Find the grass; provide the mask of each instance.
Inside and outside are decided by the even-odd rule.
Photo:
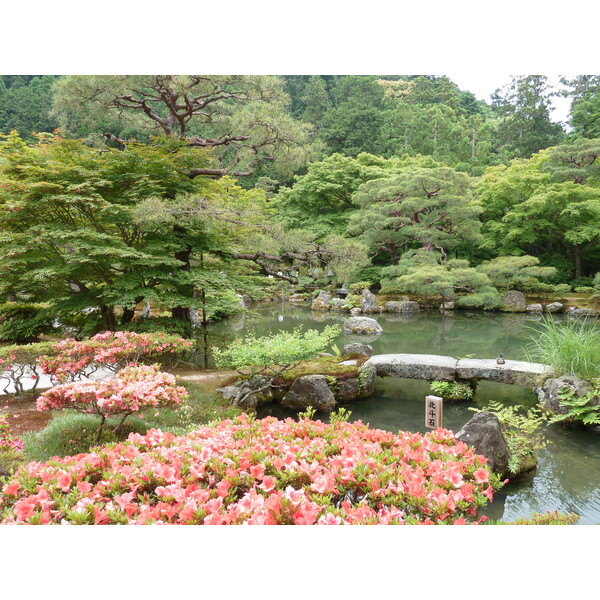
[[[183,435],[201,425],[227,418],[232,418],[242,412],[222,399],[215,391],[200,384],[186,382],[185,386],[190,394],[189,400],[183,405],[175,409],[148,409],[126,419],[119,434],[115,434],[113,430],[119,421],[117,417],[108,419],[101,438],[101,444],[105,444],[125,440],[131,432],[143,434],[148,430],[154,428],[172,432],[177,435]],[[24,462],[35,461],[45,461],[55,456],[61,457],[89,451],[95,445],[95,437],[100,421],[97,416],[78,413],[66,410],[55,412],[47,426],[42,431],[26,433],[21,436],[25,446],[23,458]]]
[[[600,330],[595,320],[579,319],[558,323],[550,317],[546,317],[541,323],[541,329],[533,328],[531,341],[526,349],[528,360],[539,362],[550,365],[559,374],[578,376],[587,379],[600,377]]]

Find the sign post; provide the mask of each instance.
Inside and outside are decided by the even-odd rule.
[[[427,428],[436,429],[442,427],[443,415],[443,398],[435,396],[429,395],[425,399],[425,404],[426,408],[425,415],[425,425]]]

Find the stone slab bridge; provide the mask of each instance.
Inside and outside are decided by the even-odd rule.
[[[475,381],[482,380],[527,386],[533,385],[538,377],[546,377],[552,374],[551,367],[543,364],[509,360],[502,365],[497,364],[496,359],[458,359],[447,356],[420,354],[384,354],[372,356],[362,367],[375,367],[376,375],[401,378],[422,379],[431,381],[440,380],[448,381],[461,380]]]

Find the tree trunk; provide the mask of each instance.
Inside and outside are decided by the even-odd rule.
[[[135,306],[132,308],[123,308],[123,313],[121,317],[121,324],[123,325],[131,322],[135,314],[135,309],[138,304],[145,298],[142,297],[137,297],[135,300]]]
[[[575,277],[578,278],[582,277],[582,266],[581,247],[579,244],[575,246],[575,250],[574,254],[575,260]]]
[[[100,308],[104,326],[106,331],[116,331],[116,318],[114,312],[114,306],[101,306]]]
[[[192,248],[189,244],[185,244],[185,249],[175,253],[175,258],[182,263],[180,269],[184,271],[191,271],[191,260]],[[191,317],[189,308],[178,306],[171,309],[172,317],[186,321],[191,323]],[[174,226],[173,231],[180,236],[184,236],[186,232],[185,228],[180,226]],[[182,291],[189,291],[189,297],[192,298],[193,294],[193,286],[186,286],[186,289]]]
[[[124,307],[120,322],[122,326],[132,321],[133,317],[135,313],[135,309],[125,308]]]

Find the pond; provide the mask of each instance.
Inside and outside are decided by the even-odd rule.
[[[537,451],[538,468],[528,476],[505,486],[483,512],[491,518],[510,521],[533,513],[558,510],[580,514],[579,524],[600,524],[600,436],[595,432],[581,428],[566,428],[558,424],[543,428],[548,445]],[[384,314],[375,316],[385,331],[380,337],[369,342],[375,354],[392,353],[413,353],[436,354],[458,357],[495,358],[501,351],[508,360],[526,360],[525,347],[540,317],[522,314],[493,314],[458,312],[444,315],[431,311],[404,315]],[[359,419],[375,428],[396,432],[400,430],[427,432],[424,423],[424,397],[429,391],[428,381],[379,378],[374,396],[344,406],[352,412],[351,421]],[[253,309],[253,316],[242,316],[212,325],[211,333],[224,341],[251,334],[261,336],[298,327],[322,330],[327,324],[342,323],[349,315],[335,312],[313,313],[309,309],[284,303]],[[507,405],[521,405],[526,409],[536,405],[536,398],[530,388],[480,381],[473,403],[447,404],[444,408],[444,427],[456,432],[474,415],[469,406],[482,408],[490,401],[499,401]],[[268,405],[258,416],[270,414],[280,418],[294,415],[277,405]],[[346,344],[359,339],[342,333],[335,342],[340,349]]]

